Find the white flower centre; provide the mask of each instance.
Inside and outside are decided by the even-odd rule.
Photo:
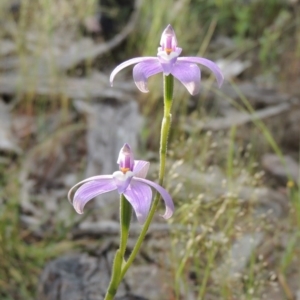
[[[164,51],[158,51],[157,55],[163,59],[167,61],[169,61],[173,59],[174,58],[176,58],[180,55],[178,53],[174,51],[169,54],[168,54]]]
[[[113,178],[114,178],[119,181],[125,181],[129,178],[133,177],[134,173],[131,171],[127,171],[125,174],[121,171],[117,171],[112,174]]]

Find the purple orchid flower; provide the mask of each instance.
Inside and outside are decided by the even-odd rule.
[[[124,62],[115,68],[110,75],[110,82],[112,87],[115,75],[121,70],[132,64],[136,64],[133,70],[133,77],[136,85],[140,91],[145,93],[149,92],[147,84],[147,81],[149,77],[158,73],[163,72],[165,76],[171,74],[181,82],[187,89],[191,95],[199,94],[201,74],[199,67],[195,64],[200,64],[205,66],[213,72],[217,80],[219,87],[222,85],[224,78],[220,69],[215,63],[207,59],[200,57],[178,57],[183,50],[177,46],[177,41],[175,33],[171,25],[168,25],[162,34],[160,43],[161,47],[158,48],[157,57],[140,57],[131,59]]]
[[[146,161],[138,160],[134,160],[132,151],[128,144],[125,144],[120,151],[117,163],[119,164],[119,171],[114,172],[112,175],[101,175],[88,178],[78,183],[71,188],[68,194],[68,199],[73,205],[77,213],[82,214],[85,204],[93,198],[101,194],[116,190],[121,194],[123,194],[132,206],[140,223],[144,223],[146,219],[150,209],[152,198],[152,192],[151,187],[157,190],[160,194],[165,203],[166,209],[165,214],[161,216],[167,219],[172,216],[174,209],[174,205],[170,194],[163,188],[159,185],[149,180],[145,179],[149,169],[150,163]],[[76,191],[72,200],[71,193],[80,185],[82,186]]]

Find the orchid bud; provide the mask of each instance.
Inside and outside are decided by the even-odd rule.
[[[125,143],[123,147],[121,148],[117,162],[119,164],[119,168],[124,174],[128,171],[132,171],[134,166],[134,160],[133,153],[129,145]]]
[[[177,41],[175,33],[171,25],[168,25],[162,34],[160,44],[162,48],[162,50],[169,54],[174,51],[176,51],[177,45]]]

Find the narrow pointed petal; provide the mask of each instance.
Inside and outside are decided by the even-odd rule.
[[[200,82],[201,76],[199,67],[195,64],[191,63],[179,62],[177,61],[173,68],[172,75],[178,79],[187,89],[191,95],[195,95],[199,93],[200,87]]]
[[[93,176],[81,181],[76,184],[69,190],[68,195],[68,199],[71,204],[72,204],[72,197],[71,197],[74,190],[79,186],[85,183],[92,181],[99,181],[106,180],[110,180],[114,177],[111,175],[96,175],[98,176]]]
[[[135,177],[146,178],[150,165],[151,164],[147,161],[137,160],[134,161],[134,165],[133,172]]]
[[[133,69],[133,78],[136,85],[140,91],[145,93],[149,92],[148,87],[147,81],[150,76],[154,75],[163,71],[162,67],[158,60],[158,58],[155,58],[155,61],[151,60],[142,62],[137,64]]]
[[[83,184],[76,192],[74,196],[73,203],[74,209],[75,209],[77,213],[82,214],[85,204],[95,197],[101,194],[109,192],[117,189],[117,187],[113,179],[112,178],[108,179],[107,178],[105,179],[100,179],[95,181],[91,181]]]
[[[161,216],[166,219],[170,218],[173,214],[174,210],[174,206],[173,201],[170,195],[164,188],[157,184],[149,180],[141,178],[135,177],[134,177],[133,181],[138,181],[146,184],[152,187],[158,191],[162,197],[165,203],[166,209],[165,214]]]
[[[133,208],[136,214],[139,223],[143,224],[145,221],[149,212],[151,204],[152,196],[152,191],[150,187],[144,183],[139,182],[137,181],[133,178],[128,189],[124,192],[125,198],[129,201]]]
[[[114,172],[112,176],[113,176],[114,180],[115,183],[119,193],[120,194],[124,193],[124,192],[128,187],[131,181],[134,174],[130,171],[127,171],[124,175],[124,173],[120,171],[115,171],[117,172]]]
[[[110,76],[110,83],[112,87],[113,85],[114,77],[115,77],[117,73],[128,66],[142,62],[153,62],[157,60],[157,58],[155,57],[137,57],[139,58],[134,58],[126,61],[117,66],[112,72]]]
[[[205,66],[211,70],[214,74],[217,80],[219,88],[220,87],[221,87],[224,80],[224,77],[220,69],[215,63],[210,60],[204,58],[198,57],[180,57],[176,60],[179,62],[179,61],[182,62],[197,63]]]

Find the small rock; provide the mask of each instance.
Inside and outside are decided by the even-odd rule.
[[[224,276],[225,276],[229,279],[239,278],[247,265],[249,260],[252,253],[258,245],[263,241],[264,235],[262,232],[258,232],[250,234],[246,234],[237,239],[231,248],[226,259],[223,264],[221,264],[219,268],[217,268],[214,275],[218,278]]]
[[[223,59],[219,59],[216,63],[221,69],[225,79],[231,79],[241,74],[243,71],[251,66],[251,62],[249,61],[234,60],[234,61]]]
[[[278,218],[284,216],[288,209],[288,199],[286,194],[264,187],[255,187],[243,185],[243,182],[239,182],[239,178],[230,186],[226,184],[223,185],[222,182],[229,182],[218,166],[212,166],[210,172],[202,173],[192,166],[181,161],[175,161],[170,164],[168,177],[166,175],[166,184],[168,189],[172,191],[174,197],[180,198],[184,198],[193,191],[193,195],[203,195],[203,201],[208,202],[217,198],[226,196],[227,195],[235,195],[241,204],[251,203],[255,204],[255,209],[254,214],[259,215],[271,212],[271,214]],[[154,171],[158,167],[154,164],[151,164],[150,169],[150,173]],[[185,177],[181,175],[185,173]]]
[[[89,16],[84,19],[84,24],[83,22],[84,27],[87,32],[87,33],[92,34],[98,34],[100,33],[102,29],[100,25],[100,17],[99,15],[95,15],[93,16]]]
[[[280,93],[278,90],[271,88],[266,88],[250,82],[244,82],[240,84],[234,89],[230,84],[223,84],[221,90],[225,94],[233,100],[240,101],[240,95],[244,95],[253,107],[264,107],[269,105],[273,105],[286,102],[291,98],[289,95]]]
[[[21,115],[19,114],[13,117],[12,125],[14,133],[19,139],[28,137],[29,136],[37,133],[37,121],[34,117],[25,115],[26,114]]]
[[[244,203],[250,202],[255,204],[255,208],[254,215],[257,216],[265,214],[279,218],[286,216],[289,210],[288,202],[288,198],[286,194],[269,188],[263,187],[256,187],[258,188],[250,187],[242,187],[239,192],[238,195],[241,202]]]
[[[6,39],[2,39],[1,41],[0,50],[0,56],[2,56],[11,55],[14,51],[15,53],[16,47],[15,43],[10,40]]]
[[[170,299],[171,295],[168,296],[167,291],[168,284],[168,280],[166,280],[166,275],[164,271],[160,269],[157,265],[153,264],[149,265],[133,265],[128,271],[126,275],[126,280],[130,286],[131,290],[138,294],[144,294],[148,299],[155,300]],[[164,283],[167,285],[164,287]]]
[[[288,149],[291,148],[295,149],[298,153],[299,149],[300,135],[300,125],[299,127],[300,121],[300,106],[298,103],[298,107],[296,104],[293,108],[289,113],[289,114],[284,121],[285,122],[281,122],[282,129],[283,127],[285,135],[284,133],[282,140],[283,145]]]
[[[288,178],[292,179],[296,184],[298,182],[299,176],[299,171],[300,169],[298,164],[292,157],[288,156],[284,156],[282,161],[277,155],[273,154],[265,154],[262,158],[262,165],[265,170],[266,171],[280,181],[285,184],[290,179]]]
[[[48,263],[41,275],[38,290],[38,300],[55,300],[59,299],[86,300],[90,299],[99,300],[103,300],[107,288],[110,280],[110,271],[111,265],[102,254],[100,258],[93,257],[86,254],[75,254],[71,255],[67,255],[56,259]],[[121,283],[118,294],[119,296],[126,293],[124,284]]]
[[[84,254],[69,254],[56,259],[48,263],[44,269],[40,278],[38,289],[38,300],[56,300],[60,299],[67,300],[103,300],[110,281],[111,268],[114,255],[114,251],[103,252],[99,257],[95,257]],[[134,294],[129,291],[130,287],[125,281],[120,284],[115,300],[147,300],[148,298]],[[149,277],[144,276],[145,282],[148,282]],[[142,278],[140,277],[136,279],[139,284]],[[143,295],[147,293],[147,291],[140,291]],[[152,286],[152,290],[154,290],[153,285]]]
[[[87,177],[96,175],[100,173],[105,174],[109,174],[116,170],[117,166],[116,162],[119,152],[119,151],[125,142],[129,144],[132,149],[136,149],[138,136],[142,122],[142,118],[138,111],[138,104],[134,101],[129,101],[121,103],[112,99],[104,102],[93,103],[89,104],[79,100],[75,102],[76,108],[87,116],[88,126],[87,138],[88,152],[88,164],[86,174]]]
[[[10,153],[19,154],[21,153],[21,149],[19,148],[11,130],[11,116],[10,111],[8,106],[1,101],[0,102],[0,150],[6,152]]]

